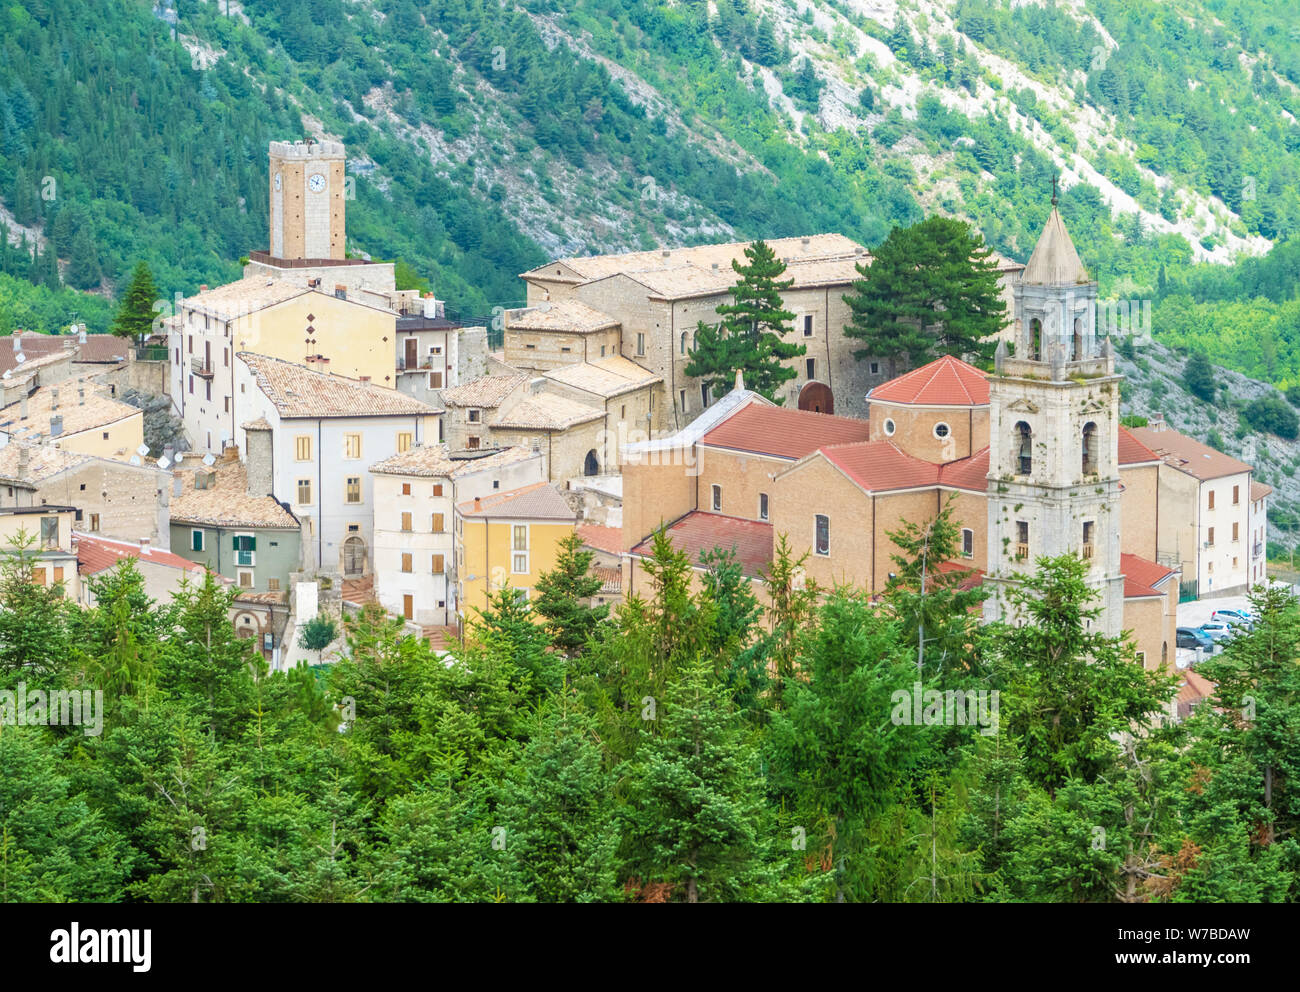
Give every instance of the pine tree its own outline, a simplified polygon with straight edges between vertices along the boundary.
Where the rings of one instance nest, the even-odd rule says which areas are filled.
[[[1190,392],[1198,398],[1208,403],[1213,402],[1217,385],[1210,362],[1204,353],[1198,350],[1190,354],[1183,371],[1184,382]]]
[[[139,342],[151,333],[155,316],[154,304],[159,300],[158,291],[148,266],[143,260],[137,263],[128,286],[122,298],[111,328],[112,335]]]
[[[746,265],[733,259],[732,268],[741,277],[730,291],[733,303],[719,305],[717,312],[723,320],[717,329],[709,329],[702,322],[697,329],[696,344],[686,369],[686,375],[702,378],[713,393],[718,396],[732,387],[736,371],[742,371],[747,387],[780,404],[776,392],[782,384],[796,377],[797,372],[783,363],[806,352],[805,346],[783,340],[790,332],[794,314],[785,309],[781,293],[794,284],[792,279],[780,280],[787,267],[764,241],[756,241],[745,249]]]
[[[853,283],[852,294],[842,297],[853,313],[843,333],[863,343],[854,358],[883,357],[890,362],[891,375],[897,374],[899,360],[914,364],[945,354],[991,358],[993,346],[992,338],[1002,327],[1006,313],[992,251],[967,223],[935,215],[907,228],[894,228],[887,239],[873,251],[871,259],[856,266],[860,278]]]
[[[79,289],[91,289],[99,286],[102,276],[94,234],[89,224],[84,224],[78,228],[73,237],[67,273],[67,280],[70,285]]]
[[[545,620],[555,648],[570,657],[580,654],[587,640],[597,625],[609,615],[609,605],[591,606],[589,600],[599,592],[603,584],[602,580],[590,571],[595,554],[584,549],[582,539],[575,533],[567,535],[560,541],[554,568],[540,576],[535,587],[534,611]]]

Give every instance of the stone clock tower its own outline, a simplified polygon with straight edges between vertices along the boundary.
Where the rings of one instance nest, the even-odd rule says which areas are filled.
[[[288,260],[309,259],[343,259],[345,255],[345,160],[343,144],[336,142],[295,141],[291,142],[271,142],[269,147],[270,221],[270,254],[275,258]]]
[[[1015,291],[1014,354],[999,342],[994,375],[990,376],[990,461],[988,489],[988,597],[984,609],[985,620],[1014,620],[1006,594],[1018,580],[1034,571],[1037,557],[1076,553],[1089,564],[1088,581],[1098,590],[1102,631],[1118,635],[1123,621],[1123,578],[1120,554],[1120,489],[1118,449],[1120,375],[1116,375],[1109,340],[1098,342],[1095,325],[1097,286],[1088,276],[1054,205],[1051,214]]]

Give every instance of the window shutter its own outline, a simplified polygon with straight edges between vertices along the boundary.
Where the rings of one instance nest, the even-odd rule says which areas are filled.
[[[248,539],[249,544],[248,551],[256,551],[256,537],[251,535]]]
[[[234,536],[232,539],[232,550],[236,551],[240,550],[240,540],[239,536]]]

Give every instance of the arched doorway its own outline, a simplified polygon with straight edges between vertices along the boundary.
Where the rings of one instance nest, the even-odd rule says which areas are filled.
[[[590,449],[585,457],[584,462],[583,475],[589,477],[599,475],[600,471],[600,464],[595,449]]]
[[[798,405],[799,410],[830,414],[834,414],[834,404],[832,391],[827,384],[815,381],[810,381],[803,386],[799,394]]]
[[[360,576],[364,573],[366,560],[366,549],[364,540],[356,535],[345,539],[343,550],[343,565],[344,575],[350,577]]]

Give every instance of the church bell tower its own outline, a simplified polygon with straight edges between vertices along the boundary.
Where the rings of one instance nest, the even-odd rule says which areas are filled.
[[[1034,572],[1036,558],[1074,552],[1089,564],[1088,580],[1099,592],[1103,631],[1118,635],[1123,617],[1123,578],[1120,559],[1119,388],[1122,377],[1116,374],[1109,340],[1098,341],[1096,330],[1097,283],[1090,279],[1059,215],[1054,195],[1051,214],[1014,292],[1014,350],[999,342],[994,375],[990,376],[990,463],[988,496],[988,597],[984,606],[984,619],[1016,622],[1006,595],[1015,583]]]
[[[277,259],[343,259],[345,255],[345,228],[346,180],[344,146],[337,141],[272,141],[269,146],[270,254]]]

